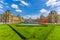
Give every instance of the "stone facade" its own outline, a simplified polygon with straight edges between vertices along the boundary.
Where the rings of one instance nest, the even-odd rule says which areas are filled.
[[[60,15],[58,14],[57,13],[55,10],[53,10],[47,15],[49,16],[45,17],[41,16],[40,19],[42,18],[43,19],[47,19],[48,21],[48,23],[60,23]]]
[[[48,18],[49,23],[57,23],[59,18],[59,17],[56,11],[54,10],[49,13]]]
[[[0,22],[7,23],[11,23],[20,22],[24,22],[22,21],[23,19],[18,17],[14,15],[13,14],[13,13],[8,10],[3,14],[0,14]]]
[[[47,19],[45,20],[49,19],[43,15],[41,15],[40,18],[40,20],[44,20]]]

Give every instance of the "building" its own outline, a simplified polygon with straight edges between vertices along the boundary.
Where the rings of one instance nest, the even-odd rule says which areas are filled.
[[[40,23],[39,22],[39,18],[35,19],[29,18],[30,19],[25,19],[25,23],[34,24]]]
[[[7,10],[4,14],[0,14],[0,22],[7,23],[13,23],[18,22],[16,23],[20,22],[24,22],[21,20],[24,20],[20,17],[18,17],[13,14],[10,10]]]
[[[39,23],[42,24],[48,23],[48,20],[44,20],[46,19],[42,20],[39,20]]]
[[[57,13],[55,10],[52,10],[48,15],[47,17],[46,17],[42,15],[40,16],[40,20],[43,20],[41,19],[46,20],[47,20],[49,24],[50,23],[60,23],[60,15],[58,14]]]
[[[42,15],[40,17],[39,23],[41,24],[48,23],[48,18]]]
[[[56,11],[54,10],[53,10],[49,13],[48,18],[48,22],[51,23],[58,23],[59,16],[58,15]]]

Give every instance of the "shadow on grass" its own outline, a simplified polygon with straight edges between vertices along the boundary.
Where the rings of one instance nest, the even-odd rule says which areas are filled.
[[[51,29],[48,29],[51,31],[47,31],[49,32],[42,38],[45,40],[46,40],[48,36],[51,32],[53,30],[54,30],[55,25],[49,24],[51,25],[46,24],[43,24],[39,25],[14,25],[17,27],[49,27],[50,28],[51,26]],[[29,39],[25,37],[24,36],[12,27],[13,26],[8,25],[11,29],[17,33],[20,37],[21,38],[24,40]],[[35,33],[33,33],[31,37],[32,38],[36,38]],[[25,32],[29,34],[29,32],[25,31]],[[39,30],[38,31],[39,31],[43,30],[41,29]],[[38,39],[40,39],[39,37]],[[53,28],[52,29],[52,27],[53,27]],[[38,33],[39,33],[40,32],[38,32]]]
[[[11,26],[8,24],[7,24],[12,30],[18,34],[20,38],[24,40],[28,38],[25,37],[20,33]]]
[[[38,25],[14,25],[17,27],[48,27],[48,25],[46,24],[42,24]]]
[[[51,32],[53,31],[56,26],[55,25],[51,25],[52,27],[49,32],[48,32],[44,38],[44,40],[46,40]]]

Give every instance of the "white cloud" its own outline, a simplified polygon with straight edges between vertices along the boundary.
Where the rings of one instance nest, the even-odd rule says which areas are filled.
[[[19,5],[23,6],[25,5],[21,4]]]
[[[33,15],[29,15],[23,16],[25,20],[26,19],[30,19],[28,18],[35,19],[40,18],[40,14],[37,14]]]
[[[4,12],[4,10],[0,9],[0,12]]]
[[[1,0],[0,2],[1,3],[5,3]]]
[[[43,8],[43,9],[40,10],[40,13],[45,16],[47,16],[49,14],[50,10],[47,10]]]
[[[28,19],[32,16],[28,15],[24,15],[24,17],[23,15],[24,19]]]
[[[21,1],[19,0],[12,0],[15,1]]]
[[[5,3],[4,0],[0,0],[0,4],[8,5],[7,4],[9,3]]]
[[[9,6],[6,6],[6,8],[9,8]]]
[[[46,3],[47,6],[55,7],[60,6],[60,1],[54,0],[48,0]]]
[[[17,9],[18,9],[18,5],[14,4],[12,4],[11,7]]]
[[[28,6],[29,6],[29,4],[22,0],[20,1],[23,5]]]
[[[35,19],[40,18],[40,14],[38,15],[32,15],[32,17],[30,18]]]
[[[46,3],[47,6],[51,6],[56,4],[56,0],[48,0]]]
[[[22,10],[18,10],[20,9],[16,10],[16,12],[22,12]]]
[[[16,9],[14,10],[17,12],[21,12],[23,11],[19,9],[18,5],[14,4],[12,4],[11,7]],[[7,5],[7,7],[8,7],[8,6]]]
[[[0,4],[0,8],[3,8],[3,6],[4,5]]]
[[[1,5],[0,8],[3,8]]]
[[[56,10],[59,15],[60,13],[60,0],[49,0],[46,2],[46,6],[50,6],[51,10]]]
[[[40,12],[43,13],[47,12],[47,10],[45,9],[41,9]]]
[[[19,5],[23,4],[21,5],[29,6],[29,3],[28,3],[23,0],[12,0],[15,1],[20,1],[22,3]]]
[[[18,5],[14,4],[12,4],[11,7],[16,9],[14,10],[17,12],[21,12],[23,11],[19,9]]]
[[[56,10],[59,15],[60,13],[60,7],[55,8],[53,9]]]

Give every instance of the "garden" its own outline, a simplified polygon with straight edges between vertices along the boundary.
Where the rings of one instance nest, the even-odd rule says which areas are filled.
[[[24,25],[12,24],[4,24],[0,25],[0,40],[60,40],[60,25],[50,24],[46,24],[34,25]]]

